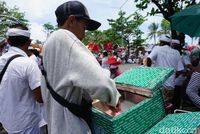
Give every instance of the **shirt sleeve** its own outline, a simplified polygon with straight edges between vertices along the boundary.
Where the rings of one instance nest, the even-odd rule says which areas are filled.
[[[196,72],[195,71],[192,75],[192,76],[187,87],[186,92],[186,93],[192,102],[199,108],[200,108],[200,96],[198,95],[200,87],[200,73]]]
[[[158,52],[156,51],[158,51],[158,47],[155,47],[152,51],[147,57],[154,61],[156,60]]]
[[[179,57],[177,66],[176,71],[180,71],[184,70],[184,66],[182,60],[181,61],[181,56],[179,56],[180,58]]]
[[[27,76],[29,85],[31,89],[32,90],[33,90],[38,87],[41,86],[41,72],[36,62],[32,60],[31,61],[30,59],[29,64],[26,71]]]
[[[70,54],[70,70],[69,68],[70,73],[69,77],[73,83],[73,86],[79,87],[84,89],[87,90],[90,95],[93,99],[98,99],[109,104],[110,105],[115,106],[118,102],[120,95],[116,88],[115,82],[110,78],[110,73],[109,71],[102,68],[99,64],[95,58],[91,53],[81,42],[78,41],[72,46],[72,50]]]

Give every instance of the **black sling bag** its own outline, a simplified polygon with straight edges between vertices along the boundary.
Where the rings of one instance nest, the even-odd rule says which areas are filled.
[[[85,100],[83,96],[81,103],[82,104],[76,104],[68,102],[67,100],[62,97],[57,93],[54,90],[51,86],[49,82],[48,81],[46,72],[43,66],[42,70],[41,70],[46,82],[46,85],[49,90],[49,91],[52,96],[57,102],[63,106],[68,108],[68,110],[72,112],[75,115],[85,120],[88,125],[90,128],[91,130],[91,113],[92,101],[89,101],[89,103],[86,99]]]
[[[18,57],[22,57],[23,56],[18,54],[13,56],[7,61],[7,62],[0,74],[0,84],[1,82],[6,70],[7,70],[7,68],[11,61]]]

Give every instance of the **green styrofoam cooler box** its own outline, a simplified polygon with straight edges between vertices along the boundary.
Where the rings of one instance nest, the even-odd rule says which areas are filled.
[[[200,133],[200,129],[197,128],[200,126],[200,112],[188,112],[188,113],[170,114],[168,115],[162,120],[154,126],[148,131],[144,134],[162,134],[160,133],[167,134],[198,134]]]
[[[113,117],[108,115],[101,111],[93,107],[92,112],[93,110],[92,117],[94,122],[104,130],[104,133],[109,134],[137,134],[144,133],[147,131],[165,117],[165,112],[162,92],[161,90],[163,82],[173,73],[173,69],[169,68],[163,68],[143,67],[137,67],[129,70],[125,72],[120,76],[115,79],[116,84],[118,84],[122,86],[133,87],[137,88],[136,93],[134,90],[134,93],[140,94],[135,97],[145,96],[144,95],[147,97],[134,105],[124,112],[118,115]],[[143,94],[141,95],[140,93],[144,93],[139,91],[140,89],[148,91],[147,92],[147,94]]]

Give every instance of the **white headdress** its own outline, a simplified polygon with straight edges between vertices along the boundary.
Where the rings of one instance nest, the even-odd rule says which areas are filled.
[[[160,37],[160,41],[169,42],[170,42],[170,38],[165,35],[161,35]]]
[[[172,39],[172,43],[179,44],[180,44],[180,41],[176,39]]]
[[[8,29],[8,30],[6,34],[8,36],[24,36],[30,38],[30,32],[28,30],[24,30],[16,28],[12,28]]]

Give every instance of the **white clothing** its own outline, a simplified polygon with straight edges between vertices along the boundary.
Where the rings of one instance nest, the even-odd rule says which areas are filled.
[[[87,91],[93,99],[98,99],[111,105],[114,106],[117,104],[120,95],[116,89],[115,83],[110,77],[110,72],[107,70],[102,68],[97,61],[93,55],[85,46],[74,34],[67,30],[59,29],[51,34],[44,46],[43,60],[43,64],[46,71],[48,80],[53,89],[64,98],[73,103],[80,104],[82,97]],[[42,94],[44,102],[46,107],[48,123],[48,134],[83,134],[90,133],[90,130],[88,126],[85,121],[71,113],[68,109],[59,104],[53,99],[46,86],[44,78],[42,80]]]
[[[181,59],[180,53],[176,50],[167,45],[163,45],[165,46],[160,46],[154,47],[154,48],[150,54],[147,56],[154,62],[154,66],[159,67],[171,67],[175,70],[173,71],[179,71],[184,70],[184,67],[182,62]],[[175,73],[173,74],[165,81],[164,86],[165,88],[169,87],[173,89],[175,85]]]
[[[110,70],[110,65],[108,63],[108,57],[103,57],[102,60],[102,66],[101,64],[102,68],[109,70]]]
[[[48,124],[47,123],[46,119],[47,121],[46,117],[45,112],[46,114],[45,110],[44,105],[43,103],[36,103],[38,104],[40,108],[41,118],[42,118],[39,124],[40,128],[41,127]],[[30,57],[33,61],[37,63],[38,67],[40,67],[39,58],[37,58],[33,53]]]
[[[187,87],[186,92],[186,93],[192,102],[199,108],[200,108],[200,98],[199,94],[200,84],[199,80],[200,82],[200,73],[198,72],[194,72],[192,75]]]
[[[187,71],[187,67],[186,66],[190,64],[191,64],[191,62],[189,56],[190,55],[181,55],[182,62],[184,66],[184,71]],[[175,80],[175,85],[180,86],[181,86],[186,79],[187,77],[182,74],[178,76]]]
[[[9,65],[3,77],[2,81],[0,85],[0,122],[1,122],[8,133],[20,133],[20,132],[25,130],[38,124],[41,119],[39,112],[39,106],[37,105],[33,95],[32,90],[40,86],[41,77],[41,73],[39,69],[37,64],[28,57],[25,52],[20,49],[16,47],[10,47],[8,52],[1,56],[0,59],[0,70],[2,70],[6,63],[9,58],[14,55],[18,54],[23,55],[23,57],[19,57],[13,60]]]
[[[32,59],[38,64],[39,68],[41,68],[42,61],[40,57],[38,57],[33,54],[29,57]]]
[[[36,56],[33,54],[29,57],[33,60],[38,64],[38,60]]]
[[[15,133],[7,133],[10,134],[42,134],[41,131],[40,127],[39,127],[37,123],[36,125],[31,127],[19,132]]]

